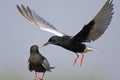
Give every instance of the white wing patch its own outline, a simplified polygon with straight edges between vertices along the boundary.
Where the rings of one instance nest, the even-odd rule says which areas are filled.
[[[45,20],[32,10],[28,7],[25,8],[22,4],[20,8],[17,4],[17,7],[22,16],[24,17],[33,24],[40,28],[42,30],[53,33],[54,34],[61,37],[65,35],[65,34],[57,30],[53,25],[49,23]]]

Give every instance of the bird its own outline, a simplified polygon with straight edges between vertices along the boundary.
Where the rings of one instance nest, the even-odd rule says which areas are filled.
[[[86,52],[93,51],[97,51],[97,49],[91,47],[85,44],[85,43],[89,43],[94,41],[98,39],[106,30],[110,24],[111,21],[114,13],[113,11],[114,7],[113,9],[114,3],[113,5],[113,0],[107,0],[106,2],[101,9],[91,21],[87,24],[83,26],[83,27],[79,32],[72,36],[66,34],[62,32],[57,29],[51,24],[45,20],[45,19],[40,16],[33,10],[28,7],[29,6],[25,7],[22,3],[19,7],[19,5],[16,5],[18,10],[24,18],[25,18],[30,22],[35,25],[42,30],[49,32],[54,34],[55,35],[49,38],[49,40],[42,46],[45,46],[49,44],[51,44],[59,46],[65,48],[67,50],[69,50],[75,53],[76,55],[75,59],[74,57],[73,65],[75,65],[79,57],[79,54],[77,53],[81,53],[82,55],[81,59],[80,60],[80,65],[82,65],[84,57],[84,55]]]
[[[29,63],[28,66],[29,71],[35,71],[36,78],[34,79],[39,78],[37,76],[37,72],[39,72],[43,73],[42,78],[42,80],[43,80],[44,75],[46,71],[52,72],[51,71],[51,69],[54,69],[56,67],[50,67],[50,65],[46,57],[45,57],[40,53],[38,49],[39,47],[36,45],[32,45],[30,49],[30,58],[29,56],[28,63]]]

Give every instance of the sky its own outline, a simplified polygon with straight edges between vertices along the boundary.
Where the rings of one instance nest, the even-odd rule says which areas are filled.
[[[51,79],[56,80],[54,79],[61,80],[59,79],[82,80],[119,80],[120,78],[120,62],[119,64],[120,58],[119,45],[120,45],[119,41],[120,41],[119,33],[120,27],[119,28],[120,22],[120,0],[113,0],[114,6],[114,14],[113,18],[109,27],[101,37],[97,40],[93,42],[86,44],[97,49],[104,52],[104,53],[89,52],[85,54],[85,56],[84,61],[82,66],[81,67],[78,60],[77,64],[73,67],[73,60],[76,55],[72,52],[64,49],[58,46],[53,45],[49,45],[45,47],[42,47],[42,44],[46,42],[53,34],[43,31],[38,28],[35,27],[23,18],[18,11],[16,7],[17,3],[19,5],[24,4],[22,5],[28,6],[50,23],[54,25],[57,29],[67,34],[72,35],[73,35],[80,31],[84,25],[88,23],[97,13],[102,7],[105,4],[106,0],[12,0],[8,2],[8,0],[1,0],[0,3],[0,23],[1,21],[0,28],[0,55],[1,53],[0,60],[0,80],[24,80],[26,79],[33,80],[35,76],[34,72],[29,72],[28,67],[28,60],[30,53],[30,47],[35,44],[39,46],[39,50],[41,54],[42,54],[48,59],[51,66],[55,66],[56,68],[50,72],[46,72],[44,79],[47,80]],[[41,74],[38,75],[41,76]]]

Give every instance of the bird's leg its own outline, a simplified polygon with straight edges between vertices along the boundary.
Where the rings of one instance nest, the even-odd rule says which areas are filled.
[[[75,65],[77,61],[77,60],[79,57],[78,53],[76,53],[76,57],[77,56],[74,60],[74,64],[72,65]]]
[[[43,80],[43,79],[45,72],[43,72],[42,79]]]
[[[82,66],[83,61],[84,57],[84,53],[82,53],[82,56],[80,62],[80,66]]]
[[[37,79],[37,72],[35,72],[35,76]]]

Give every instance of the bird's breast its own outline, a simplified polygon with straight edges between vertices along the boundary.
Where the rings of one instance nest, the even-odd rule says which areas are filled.
[[[32,69],[36,71],[37,72],[45,72],[46,71],[44,67],[40,64],[31,64]]]

